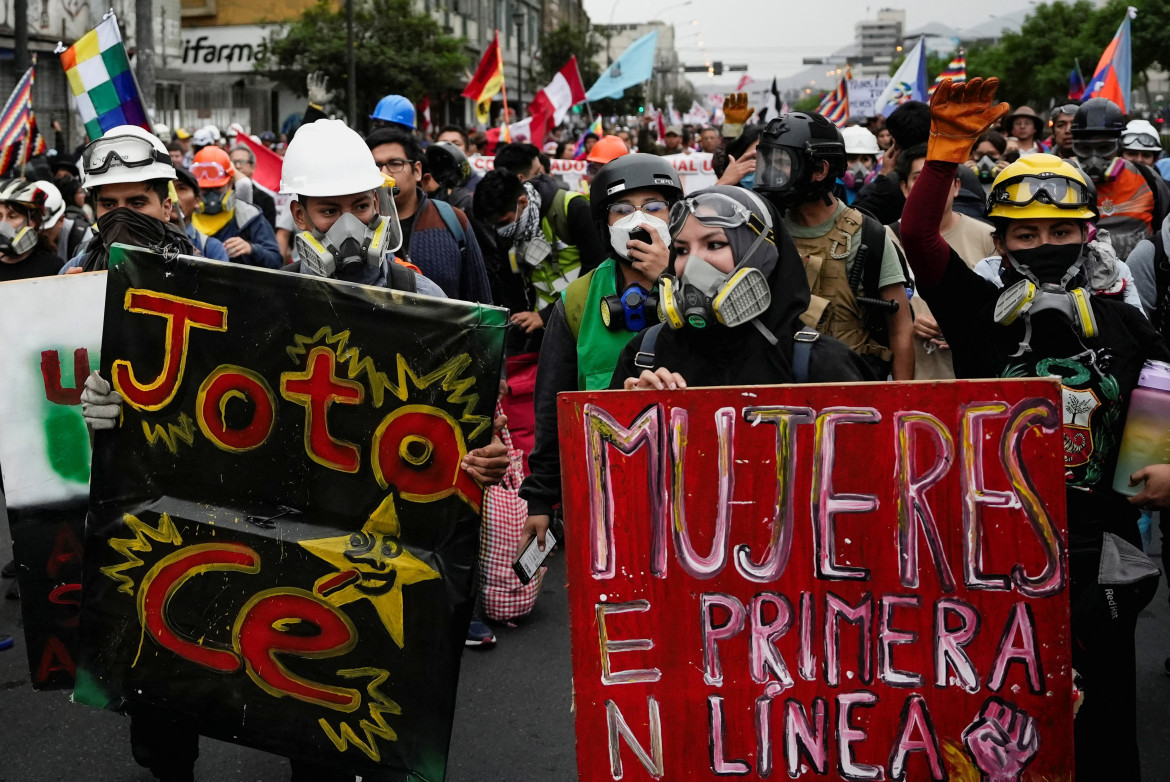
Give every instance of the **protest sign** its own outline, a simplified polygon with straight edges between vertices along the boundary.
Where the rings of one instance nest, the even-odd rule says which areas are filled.
[[[393,773],[423,780],[443,779],[461,654],[470,616],[483,488],[460,467],[465,452],[489,443],[498,388],[506,310],[246,266],[121,250],[112,257],[107,290],[101,370],[125,400],[119,428],[96,433],[85,557],[76,700],[165,722],[178,716],[206,735],[369,775]]]
[[[584,466],[564,473],[567,551],[580,779],[712,780],[726,776],[838,779],[1001,780],[1067,780],[1072,774],[1072,699],[1060,396],[1055,380],[823,385],[563,394],[558,398],[562,463]]]
[[[860,118],[871,117],[875,115],[875,103],[885,90],[891,80],[887,77],[873,77],[862,79],[849,79],[847,85],[849,100],[849,118]]]
[[[0,284],[0,413],[0,462],[21,596],[21,606],[32,685],[39,690],[73,687],[80,597],[82,540],[88,495],[90,466],[90,439],[80,412],[80,395],[87,373],[98,366],[106,274],[102,273],[21,280]]]

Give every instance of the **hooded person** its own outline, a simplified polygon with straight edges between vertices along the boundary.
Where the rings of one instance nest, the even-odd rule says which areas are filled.
[[[998,174],[987,206],[997,248],[1007,263],[1001,288],[972,271],[940,234],[946,192],[980,134],[1008,108],[993,101],[998,79],[974,79],[962,86],[944,79],[931,100],[932,123],[927,159],[908,197],[900,233],[920,291],[946,334],[958,378],[1059,377],[1063,401],[1048,425],[1063,424],[1067,519],[1067,595],[1071,605],[1071,664],[1082,676],[1085,699],[1073,727],[1077,779],[1140,778],[1136,718],[1135,630],[1137,614],[1144,605],[1140,587],[1157,578],[1152,562],[1121,589],[1110,566],[1119,559],[1142,562],[1138,509],[1112,488],[1127,404],[1146,360],[1170,361],[1170,350],[1140,311],[1117,296],[1091,295],[1089,227],[1096,218],[1096,200],[1085,173],[1067,161],[1048,154],[1027,155]]]
[[[161,254],[191,254],[194,246],[185,231],[171,223],[171,184],[178,176],[165,146],[156,136],[137,126],[125,125],[112,128],[85,148],[81,159],[83,182],[95,211],[97,233],[62,270],[98,271],[108,269],[109,251],[115,242],[146,248]]]
[[[800,256],[773,207],[754,192],[732,186],[717,186],[691,193],[672,208],[670,223],[676,276],[668,275],[660,281],[659,304],[662,322],[639,333],[623,348],[609,388],[658,388],[694,386],[775,384],[801,382],[851,382],[877,379],[863,358],[837,341],[801,324],[801,316],[809,306],[810,290]]]

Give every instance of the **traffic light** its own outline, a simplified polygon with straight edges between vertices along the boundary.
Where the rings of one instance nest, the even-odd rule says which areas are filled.
[[[711,69],[711,74],[717,76],[722,75],[724,68],[724,64],[720,61],[713,61]]]

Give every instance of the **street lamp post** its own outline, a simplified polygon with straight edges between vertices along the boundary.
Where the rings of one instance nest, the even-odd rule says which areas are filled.
[[[516,114],[516,121],[520,121],[523,115],[524,100],[523,73],[523,50],[524,44],[523,35],[526,18],[522,12],[517,11],[513,16],[513,21],[517,29],[517,57],[518,79],[518,92]]]

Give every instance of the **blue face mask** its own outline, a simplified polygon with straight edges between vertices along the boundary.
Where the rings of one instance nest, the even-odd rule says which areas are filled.
[[[746,189],[750,190],[754,189],[755,177],[755,172],[753,171],[748,174],[741,179],[740,186]]]

